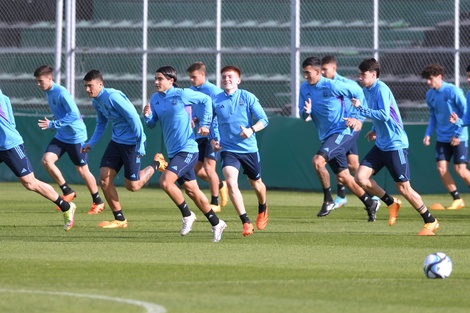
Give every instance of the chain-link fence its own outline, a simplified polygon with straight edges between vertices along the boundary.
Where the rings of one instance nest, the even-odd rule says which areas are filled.
[[[291,67],[301,64],[292,64],[295,47],[291,42],[294,0],[220,0],[220,11],[216,0],[148,0],[146,20],[143,0],[76,0],[74,87],[76,100],[84,116],[94,114],[82,84],[82,78],[91,68],[103,71],[106,86],[122,90],[139,107],[154,91],[153,80],[154,72],[159,66],[172,65],[178,70],[180,85],[189,86],[186,69],[194,61],[203,61],[208,66],[208,78],[216,84],[218,65],[238,65],[242,71],[242,88],[252,91],[260,98],[262,104],[270,114],[291,115],[292,97],[299,90],[291,90]],[[455,7],[453,1],[423,0],[412,1],[398,0],[389,1],[359,0],[300,0],[300,61],[308,56],[334,54],[338,61],[338,73],[353,79],[357,79],[357,65],[366,57],[378,56],[382,65],[381,77],[392,89],[401,107],[404,120],[410,122],[425,122],[429,119],[424,98],[427,86],[419,74],[427,63],[441,63],[446,69],[445,80],[459,84],[464,90],[468,89],[465,76],[470,59],[470,0],[460,0],[457,15],[459,22],[459,44],[455,43]],[[44,94],[35,85],[33,74],[35,68],[43,64],[54,65],[56,53],[56,0],[5,0],[0,2],[0,88],[11,97],[16,113],[43,114],[48,112]],[[63,48],[61,61],[62,85],[65,78],[66,59],[70,52]],[[64,33],[62,42],[65,48],[66,37]],[[148,33],[145,41],[143,25]],[[148,65],[143,69],[144,57]]]

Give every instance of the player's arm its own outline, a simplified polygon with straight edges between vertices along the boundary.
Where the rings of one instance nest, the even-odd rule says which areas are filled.
[[[106,129],[108,123],[108,119],[101,113],[101,111],[98,106],[93,101],[93,105],[97,114],[96,121],[95,129],[92,136],[91,137],[88,142],[84,143],[82,146],[82,150],[86,152],[87,152],[93,148],[96,144],[102,137]]]
[[[70,94],[61,93],[59,97],[59,102],[60,108],[65,114],[63,118],[54,120],[50,120],[49,123],[48,128],[58,129],[66,126],[70,126],[74,122],[80,118],[80,114],[78,108]]]

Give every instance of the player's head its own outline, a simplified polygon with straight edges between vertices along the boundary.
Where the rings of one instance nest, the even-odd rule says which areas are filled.
[[[430,88],[438,90],[442,85],[442,81],[444,74],[444,69],[441,65],[434,63],[426,66],[421,73],[422,78],[426,79],[426,82]]]
[[[176,84],[177,80],[177,73],[175,69],[173,67],[169,66],[165,66],[161,67],[156,70],[155,79],[155,83],[156,91],[159,92],[164,92],[168,90],[172,87],[178,87],[178,84]]]
[[[369,59],[365,59],[358,65],[359,71],[359,82],[361,86],[366,87],[368,88],[372,86],[379,77],[380,75],[380,65],[378,61],[376,59],[372,58],[367,58]]]
[[[321,65],[322,75],[327,78],[332,79],[333,79],[337,72],[337,65],[336,58],[332,55],[325,55],[321,60]]]
[[[53,83],[53,68],[49,65],[43,65],[39,67],[34,71],[34,76],[36,80],[38,86],[41,90],[46,91],[50,89],[52,87]]]
[[[206,67],[204,63],[202,62],[195,62],[187,68],[187,70],[190,80],[191,84],[196,87],[200,86],[205,83],[206,79]]]
[[[87,95],[91,98],[96,98],[102,90],[104,82],[103,81],[103,77],[102,73],[98,70],[93,69],[86,74],[83,79]]]
[[[222,87],[227,94],[230,94],[234,92],[238,89],[238,86],[241,82],[241,72],[239,68],[235,66],[231,65],[230,65],[223,67],[221,70],[221,77]]]
[[[322,75],[321,66],[321,60],[317,57],[308,57],[302,62],[303,75],[307,82],[312,85],[317,83],[320,79]]]

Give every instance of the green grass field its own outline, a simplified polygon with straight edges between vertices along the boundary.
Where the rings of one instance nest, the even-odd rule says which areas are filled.
[[[442,226],[435,237],[417,237],[423,221],[407,202],[403,204],[396,226],[388,227],[388,209],[381,207],[376,223],[367,223],[367,216],[358,199],[348,193],[348,206],[332,212],[328,217],[320,219],[315,216],[322,202],[322,195],[304,192],[268,191],[270,221],[266,229],[246,238],[241,235],[242,225],[231,203],[218,215],[229,224],[220,243],[212,243],[210,224],[189,199],[188,204],[198,217],[191,234],[180,237],[181,214],[161,189],[145,188],[135,193],[119,188],[121,201],[129,224],[129,229],[99,229],[96,224],[105,219],[113,219],[109,208],[97,216],[86,215],[92,200],[84,186],[74,186],[78,193],[75,203],[78,207],[75,227],[69,232],[63,232],[62,216],[51,203],[40,196],[27,191],[18,183],[0,183],[0,312],[167,312],[182,313],[241,312],[246,313],[271,312],[408,312],[454,312],[469,312],[470,260],[470,207],[459,211],[433,211]],[[426,279],[421,268],[425,256],[436,251],[446,252],[452,259],[454,268],[450,278],[443,280]],[[244,191],[244,197],[252,222],[256,219],[256,200],[253,191]],[[427,205],[437,201],[450,204],[449,195],[424,195]]]

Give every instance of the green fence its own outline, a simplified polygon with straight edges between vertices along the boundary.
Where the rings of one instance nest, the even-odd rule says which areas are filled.
[[[310,191],[321,191],[321,187],[312,166],[311,160],[320,145],[316,129],[312,123],[306,123],[299,119],[284,117],[274,117],[267,128],[257,134],[262,164],[262,177],[268,188],[290,189]],[[410,149],[409,158],[413,188],[420,193],[446,193],[445,189],[441,182],[436,169],[433,144],[429,147],[423,147],[422,140],[426,125],[405,125],[410,141]],[[42,180],[52,182],[40,162],[44,150],[54,134],[52,130],[42,131],[37,127],[37,118],[18,116],[16,120],[18,129],[24,138],[27,154],[35,171],[36,176]],[[161,130],[158,126],[154,129],[145,129],[147,136],[147,153],[142,162],[143,166],[150,163],[154,154],[162,150],[166,156],[166,151],[163,146]],[[111,134],[109,126],[101,141],[89,154],[90,170],[98,178],[100,160]],[[68,158],[64,156],[58,163],[67,181],[74,184],[82,184],[83,182]],[[376,177],[379,184],[392,193],[396,193],[395,187],[386,170],[382,170]],[[17,179],[5,165],[0,165],[0,176],[2,181],[14,181]],[[362,137],[358,142],[361,157],[374,145]],[[85,118],[90,137],[94,129],[95,118]],[[453,175],[462,193],[468,189],[459,177]],[[250,188],[244,175],[240,175],[240,187],[246,189]],[[160,175],[159,172],[150,179],[149,185],[157,186]],[[121,170],[117,178],[117,184],[123,185],[123,174]],[[364,123],[363,136],[371,128],[371,123]],[[332,177],[332,185],[334,190],[337,182]],[[207,183],[201,182],[200,186],[207,189]]]

